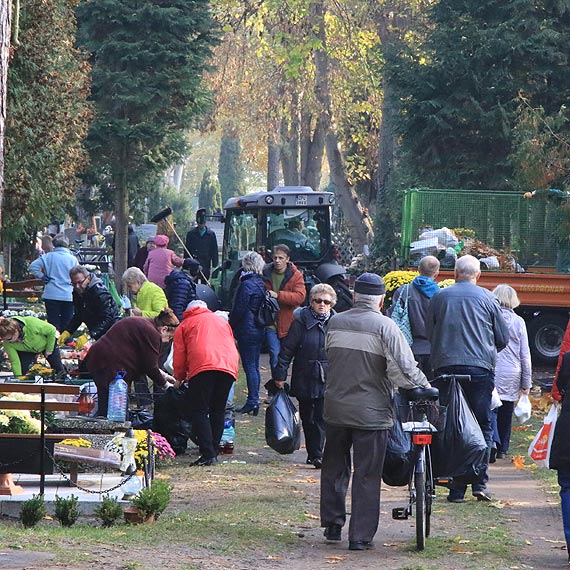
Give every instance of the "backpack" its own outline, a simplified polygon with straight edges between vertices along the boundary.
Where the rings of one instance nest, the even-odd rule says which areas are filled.
[[[409,317],[408,310],[409,289],[410,285],[408,284],[404,286],[405,289],[400,296],[392,312],[391,317],[403,334],[409,345],[413,345],[413,339]],[[402,305],[402,299],[404,300]]]
[[[269,291],[265,290],[265,295],[258,310],[255,314],[255,318],[256,324],[260,327],[266,327],[274,325],[276,321],[278,313],[280,309],[277,299],[271,296]]]

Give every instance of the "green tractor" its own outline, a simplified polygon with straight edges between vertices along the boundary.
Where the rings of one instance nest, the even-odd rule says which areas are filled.
[[[346,268],[337,263],[338,251],[331,238],[331,212],[336,196],[329,192],[315,192],[309,187],[277,187],[273,191],[255,193],[229,199],[224,206],[224,230],[222,262],[212,273],[211,283],[220,300],[222,309],[229,310],[237,282],[237,275],[243,256],[250,250],[258,251],[267,261],[273,245],[286,244],[291,249],[291,261],[304,273],[307,292],[317,283],[328,283],[336,290],[338,298],[336,310],[342,311],[352,307],[352,296],[348,287]]]

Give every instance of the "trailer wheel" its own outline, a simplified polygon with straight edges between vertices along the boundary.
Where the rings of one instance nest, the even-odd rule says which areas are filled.
[[[335,306],[335,311],[342,312],[352,308],[353,304],[352,299],[352,295],[348,286],[344,283],[343,279],[337,276],[338,277],[332,278],[327,283],[332,286],[335,291],[337,295],[337,302]]]
[[[527,324],[529,339],[529,343],[533,358],[545,364],[556,365],[558,358],[568,319],[560,315],[546,313],[528,322]]]

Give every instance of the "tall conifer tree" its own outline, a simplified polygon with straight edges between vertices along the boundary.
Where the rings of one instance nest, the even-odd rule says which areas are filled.
[[[116,188],[116,271],[119,277],[126,267],[127,223],[130,198],[134,199],[137,186],[148,174],[160,171],[180,158],[184,151],[183,133],[208,103],[201,81],[216,38],[208,0],[86,0],[77,8],[80,27],[79,43],[92,53],[93,77],[92,96],[96,106],[96,120],[90,130],[88,141],[90,153],[100,175]]]

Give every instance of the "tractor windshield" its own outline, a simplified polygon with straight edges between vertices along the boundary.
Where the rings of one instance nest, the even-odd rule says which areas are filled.
[[[329,249],[330,241],[326,236],[330,236],[329,221],[329,209],[318,208],[290,209],[277,208],[265,210],[264,237],[264,244],[269,252],[276,244],[285,244],[291,249],[291,260],[295,263],[316,261],[321,259]]]

